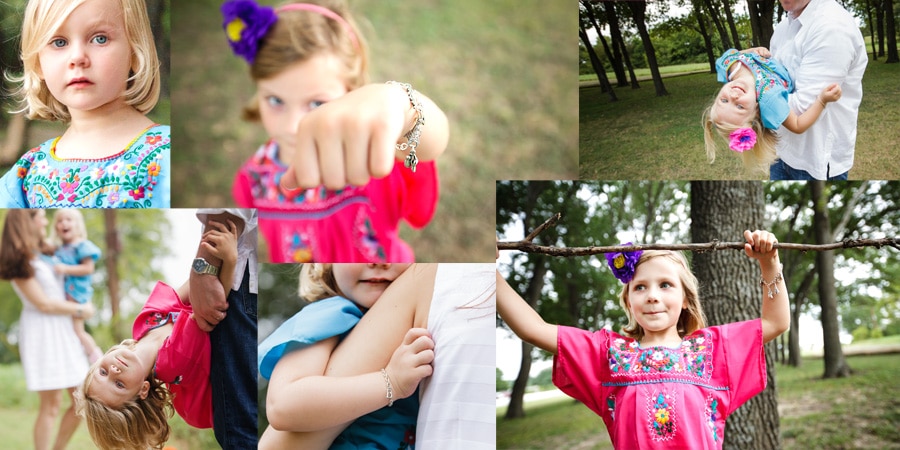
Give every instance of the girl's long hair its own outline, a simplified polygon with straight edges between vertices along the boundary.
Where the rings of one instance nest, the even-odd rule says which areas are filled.
[[[34,276],[34,270],[30,262],[36,256],[42,242],[42,233],[34,226],[34,217],[39,211],[28,209],[9,209],[6,214],[0,244],[0,279],[8,280],[17,279],[26,279]]]
[[[756,132],[757,139],[754,147],[741,153],[744,167],[752,171],[761,171],[768,174],[769,166],[777,159],[776,148],[778,140],[777,134],[772,130],[765,128],[760,120],[758,107],[756,115],[749,125]],[[703,116],[704,137],[706,153],[710,164],[715,161],[716,150],[718,146],[716,135],[728,145],[731,133],[747,126],[740,126],[722,121],[718,118],[715,107],[717,95],[705,110]]]

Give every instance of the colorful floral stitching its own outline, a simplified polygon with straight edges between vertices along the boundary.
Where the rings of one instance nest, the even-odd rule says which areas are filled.
[[[608,361],[611,375],[615,377],[641,375],[683,375],[689,378],[708,381],[712,374],[712,368],[711,358],[712,352],[711,341],[706,332],[701,330],[689,336],[685,337],[679,349],[673,349],[662,347],[641,348],[636,340],[624,337],[615,337],[608,351]]]
[[[664,391],[655,391],[647,397],[649,418],[649,426],[651,437],[654,441],[667,441],[674,437],[676,430],[675,403],[675,396]]]
[[[713,438],[713,441],[716,442],[719,440],[717,429],[717,421],[719,416],[718,409],[718,400],[713,398],[712,395],[708,396],[706,404],[705,417],[707,417],[707,425]]]

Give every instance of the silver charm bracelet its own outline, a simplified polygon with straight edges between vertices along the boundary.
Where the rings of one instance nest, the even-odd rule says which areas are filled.
[[[408,142],[403,143],[399,143],[395,145],[396,150],[404,152],[408,150],[409,152],[404,162],[404,166],[415,172],[418,161],[416,154],[416,150],[418,146],[421,133],[421,128],[425,122],[423,111],[423,107],[416,92],[409,83],[403,83],[395,81],[388,81],[386,84],[399,86],[405,89],[411,104],[416,113],[416,118],[413,127],[404,136]]]

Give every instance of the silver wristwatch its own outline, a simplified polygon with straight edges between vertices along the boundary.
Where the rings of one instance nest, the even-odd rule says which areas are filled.
[[[208,274],[216,276],[219,272],[219,268],[210,264],[203,258],[196,258],[193,260],[192,267],[193,271],[198,274]]]

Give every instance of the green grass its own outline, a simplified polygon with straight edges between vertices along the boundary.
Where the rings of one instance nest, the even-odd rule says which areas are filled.
[[[886,337],[867,339],[858,341],[854,341],[851,345],[856,345],[854,344],[863,345],[872,345],[895,344],[900,344],[900,335],[895,335],[891,336],[884,336]]]
[[[370,49],[371,80],[376,83],[391,79],[407,81],[434,100],[450,118],[450,146],[438,162],[441,181],[441,197],[436,216],[424,231],[401,228],[401,235],[415,250],[419,261],[495,261],[488,229],[494,229],[496,179],[569,178],[577,177],[577,97],[576,82],[577,52],[560,50],[560,43],[571,41],[571,31],[577,27],[577,10],[562,2],[517,1],[507,0],[494,2],[425,0],[418,2],[362,0],[349,2],[360,18]],[[230,188],[236,169],[266,139],[261,126],[240,120],[240,107],[254,92],[244,61],[230,54],[217,11],[220,0],[173,3],[172,73],[174,186],[184,187],[173,193],[173,206],[184,207],[231,205]]]
[[[900,386],[896,381],[896,375],[900,370],[900,359],[896,354],[848,357],[848,363],[855,372],[850,378],[821,380],[824,366],[822,359],[804,359],[800,368],[776,366],[776,380],[783,449],[788,450],[812,449],[849,449],[900,448]],[[527,405],[525,419],[503,420],[504,408],[498,409],[497,448],[523,449],[567,448],[588,443],[584,448],[599,449],[610,448],[609,439],[602,420],[584,406],[567,398]]]
[[[709,63],[693,63],[668,66],[658,68],[662,77],[676,75],[700,71],[709,70]],[[652,75],[649,68],[639,68],[635,70],[635,75],[638,80],[648,79],[652,79]],[[598,82],[596,74],[583,74],[579,75],[579,82]],[[616,84],[615,72],[607,72],[606,74],[611,83]]]
[[[3,438],[2,448],[17,449],[33,448],[32,431],[39,407],[38,394],[26,390],[23,370],[19,364],[0,365],[0,434]],[[219,449],[212,431],[194,429],[188,425],[176,414],[169,422],[171,429],[171,438],[168,445],[176,449]],[[70,450],[86,450],[95,449],[86,427],[81,424],[66,449]],[[70,406],[68,394],[63,394],[63,403],[61,412]]]
[[[668,96],[656,97],[652,82],[642,82],[640,89],[615,88],[618,102],[610,102],[608,94],[602,93],[599,87],[580,88],[580,171],[581,179],[767,179],[769,174],[748,173],[742,167],[738,158],[726,150],[719,150],[715,163],[709,165],[705,155],[701,122],[702,112],[720,86],[713,74],[695,74],[664,79]],[[900,76],[900,64],[884,64],[883,60],[869,62],[863,81],[864,97],[860,108],[854,166],[849,173],[850,179],[895,179],[900,170],[900,160],[894,157],[894,150],[900,137],[900,128],[893,125],[900,121],[900,86],[895,82]]]

